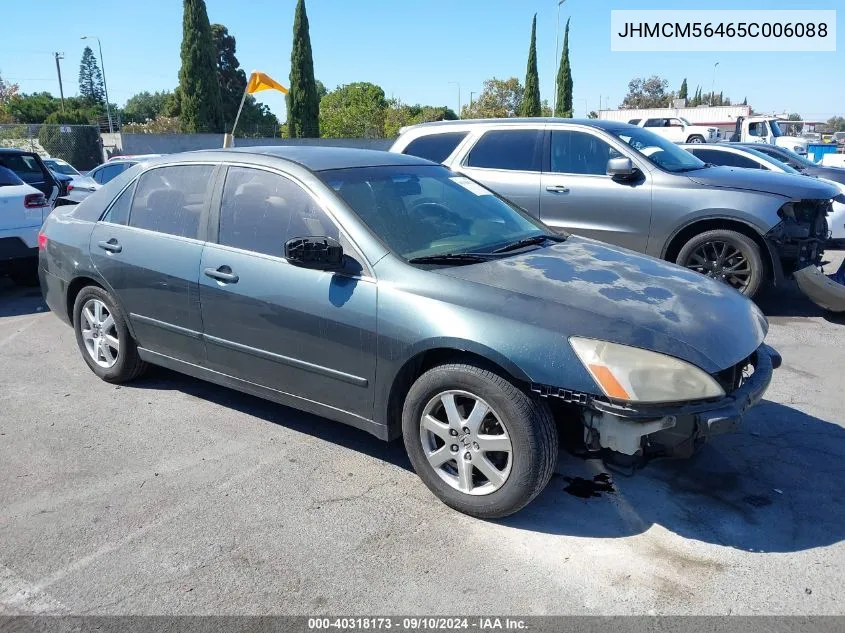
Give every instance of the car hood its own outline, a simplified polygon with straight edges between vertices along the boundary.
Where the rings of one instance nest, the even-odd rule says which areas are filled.
[[[778,194],[785,197],[795,199],[828,199],[837,195],[838,191],[831,186],[801,175],[769,172],[760,170],[728,167],[710,167],[685,174],[689,179],[696,183],[704,186]]]
[[[733,289],[687,269],[622,248],[571,235],[565,242],[513,256],[473,265],[440,269],[438,273],[533,298],[534,303],[515,302],[524,313],[508,315],[523,322],[530,321],[563,335],[592,337],[660,352],[681,358],[711,373],[730,367],[748,356],[762,343],[768,329],[766,318],[752,302]],[[501,309],[507,312],[506,298]]]
[[[807,167],[803,173],[809,175],[843,184],[845,184],[845,169],[842,168],[818,166],[819,167]]]

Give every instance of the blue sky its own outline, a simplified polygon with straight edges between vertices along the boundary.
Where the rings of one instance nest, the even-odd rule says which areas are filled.
[[[554,84],[556,0],[307,0],[316,76],[330,88],[354,81],[370,81],[381,85],[387,94],[408,103],[445,104],[457,110],[459,82],[463,104],[480,91],[484,78],[516,76],[524,82],[532,14],[538,13],[537,45],[542,98],[552,101]],[[604,106],[616,107],[625,95],[630,78],[655,74],[667,78],[675,91],[686,76],[692,93],[698,83],[709,91],[717,61],[716,89],[740,102],[745,96],[758,111],[797,111],[810,120],[845,114],[845,50],[839,33],[836,53],[612,53],[609,45],[610,9],[705,9],[701,1],[667,0],[566,0],[561,13],[561,26],[572,17],[570,41],[576,115]],[[78,36],[89,34],[101,37],[110,98],[121,105],[137,91],[171,89],[177,84],[183,2],[176,0],[104,3],[100,0],[41,0],[36,24],[29,5],[21,2],[4,3],[0,42],[0,73],[28,92],[45,90],[59,94],[52,51],[65,52],[62,68],[66,95],[77,94],[78,65],[85,43]],[[247,72],[257,67],[287,85],[295,0],[206,0],[210,21],[225,24],[237,40],[237,56]],[[841,0],[742,0],[708,0],[706,9],[759,9],[762,20],[768,9],[834,9],[845,6]],[[284,97],[264,91],[259,97],[284,121]],[[8,28],[33,23],[32,28]]]

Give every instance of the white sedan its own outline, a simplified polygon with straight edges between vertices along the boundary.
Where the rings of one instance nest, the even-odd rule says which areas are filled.
[[[0,274],[6,273],[17,283],[31,283],[37,279],[38,232],[52,209],[49,201],[41,191],[25,183],[12,171],[0,165]]]
[[[71,181],[68,186],[68,193],[64,198],[75,203],[79,203],[101,186],[94,179],[87,175],[83,175],[70,164],[62,159],[50,157],[41,159],[44,163],[52,172],[62,174],[71,177]]]

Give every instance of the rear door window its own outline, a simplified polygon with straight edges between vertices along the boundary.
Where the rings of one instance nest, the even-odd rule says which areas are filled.
[[[666,120],[662,118],[653,118],[651,119],[647,119],[643,127],[664,127]]]
[[[412,155],[439,163],[443,162],[455,149],[462,140],[467,136],[467,132],[450,132],[446,133],[431,134],[417,138],[410,142],[407,147],[403,150],[404,154]]]
[[[239,167],[229,167],[225,182],[220,211],[218,243],[249,251],[280,257],[284,257],[284,245],[286,241],[297,237],[318,236],[339,239],[339,229],[303,188],[291,180],[278,174],[258,169]]]
[[[40,183],[45,181],[45,174],[36,160],[33,156],[19,155],[12,155],[0,157],[0,165],[7,168],[13,172],[22,180],[27,184]]]
[[[179,165],[156,168],[146,172],[139,179],[131,207],[129,226],[187,238],[198,238],[201,217],[208,200],[214,165]]]
[[[466,162],[467,166],[474,167],[518,171],[527,171],[540,172],[543,130],[518,129],[516,130],[489,130],[476,143],[470,152]]]

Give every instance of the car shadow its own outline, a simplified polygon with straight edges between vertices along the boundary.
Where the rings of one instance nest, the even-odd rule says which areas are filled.
[[[767,317],[775,322],[781,322],[798,321],[807,317],[819,317],[836,324],[845,324],[845,314],[830,312],[814,304],[800,289],[794,280],[787,280],[775,288],[766,288],[755,298],[755,302]]]
[[[144,377],[122,387],[158,390],[176,390],[302,433],[345,447],[410,471],[412,468],[406,454],[402,441],[385,442],[359,429],[231,389],[217,385],[160,367],[151,366]]]
[[[630,476],[608,473],[600,460],[586,460],[561,452],[556,474],[541,495],[516,515],[496,522],[507,527],[561,535],[594,538],[623,538],[643,533],[656,524],[685,538],[756,552],[791,552],[829,545],[845,540],[845,428],[784,405],[765,401],[750,411],[740,432],[716,438],[691,460],[655,461]],[[177,390],[326,441],[331,442],[407,470],[412,470],[401,441],[386,443],[358,429],[155,366],[145,377],[123,388]]]
[[[17,286],[7,279],[0,277],[0,318],[26,315],[49,311],[49,309],[43,300],[39,286],[27,287]]]
[[[544,492],[524,510],[500,523],[517,528],[562,535],[598,538],[619,538],[643,533],[656,524],[686,538],[756,552],[793,552],[837,543],[845,538],[845,496],[842,483],[845,479],[845,428],[768,400],[750,411],[739,434],[717,437],[690,461],[656,461],[629,477],[611,473],[609,479],[600,461],[567,456],[558,464],[558,472]]]

